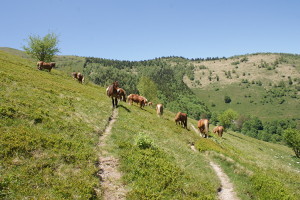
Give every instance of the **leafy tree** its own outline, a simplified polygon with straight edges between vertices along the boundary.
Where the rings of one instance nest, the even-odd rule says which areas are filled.
[[[218,121],[219,119],[220,124],[224,126],[224,128],[229,128],[231,125],[233,120],[237,119],[238,115],[239,114],[235,111],[231,109],[229,109],[225,111],[218,116]]]
[[[142,76],[139,81],[137,87],[137,88],[139,91],[140,95],[144,96],[145,97],[149,100],[151,101],[158,102],[157,95],[157,86],[150,78],[143,76]]]
[[[284,131],[284,138],[288,145],[289,146],[292,148],[298,158],[300,158],[300,130],[294,129],[288,129]]]
[[[246,135],[250,136],[251,137],[258,138],[258,136],[259,130],[263,130],[263,125],[261,120],[257,117],[252,117],[251,119],[244,122],[241,132]]]
[[[51,62],[55,54],[59,52],[59,50],[57,46],[59,41],[58,42],[58,37],[57,35],[53,33],[50,33],[48,34],[42,38],[39,36],[35,36],[33,35],[29,36],[28,41],[28,46],[23,46],[23,48],[27,54],[36,59],[40,61]]]

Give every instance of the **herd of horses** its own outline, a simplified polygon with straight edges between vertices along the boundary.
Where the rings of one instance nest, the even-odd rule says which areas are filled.
[[[131,106],[132,105],[134,101],[141,108],[147,105],[152,107],[152,102],[148,102],[148,100],[144,97],[137,94],[131,94],[126,98],[126,94],[125,90],[119,87],[119,84],[117,80],[107,87],[106,92],[107,96],[111,98],[112,100],[112,107],[114,108],[118,106],[118,100],[126,102],[126,99]],[[202,137],[207,138],[209,137],[209,120],[207,119],[200,119],[197,125]],[[176,124],[184,126],[182,127],[187,129],[187,119],[188,117],[186,113],[178,112],[176,115],[174,120]],[[224,129],[224,127],[222,126],[217,126],[213,129],[213,133],[219,134],[217,135],[221,137],[222,137]],[[157,104],[156,107],[156,113],[160,118],[163,114],[163,104]]]
[[[142,108],[147,105],[152,106],[152,102],[148,102],[148,100],[144,97],[137,94],[131,94],[126,97],[126,93],[124,89],[120,88],[119,85],[118,81],[116,81],[107,87],[106,92],[107,96],[111,98],[112,102],[112,107],[115,108],[118,106],[118,100],[126,102],[126,99],[131,106],[134,102],[140,106],[140,108]],[[207,119],[200,119],[198,122],[197,126],[200,132],[202,137],[207,138],[209,137],[209,120]],[[186,113],[178,112],[176,115],[174,120],[176,124],[182,125],[183,127],[187,129],[187,121],[188,117]],[[37,64],[38,69],[41,70],[45,69],[49,71],[50,72],[52,68],[56,67],[54,62],[47,63],[42,61],[38,61]],[[79,84],[84,82],[84,76],[79,72],[74,72],[71,74],[74,80],[78,80]],[[224,127],[222,126],[217,126],[213,129],[213,133],[218,134],[219,137],[222,137],[224,131]],[[160,118],[163,114],[163,104],[157,104],[156,107],[156,113]]]

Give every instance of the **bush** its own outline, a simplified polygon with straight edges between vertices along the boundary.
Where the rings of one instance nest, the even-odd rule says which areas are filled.
[[[251,178],[251,182],[253,183],[254,188],[257,192],[256,194],[258,198],[256,199],[294,199],[294,197],[290,195],[288,190],[286,189],[282,183],[277,181],[270,177],[266,175],[260,174],[256,174]]]
[[[223,152],[224,150],[220,145],[216,143],[212,140],[203,138],[201,138],[197,141],[196,141],[195,145],[196,149],[198,149],[200,152],[209,151]]]
[[[154,148],[154,144],[152,139],[148,136],[142,133],[140,133],[137,137],[135,141],[135,144],[141,149]]]
[[[230,103],[231,102],[231,98],[230,97],[226,95],[224,98],[225,103]]]

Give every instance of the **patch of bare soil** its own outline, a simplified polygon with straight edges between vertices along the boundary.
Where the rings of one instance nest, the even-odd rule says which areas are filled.
[[[111,134],[111,130],[115,121],[116,121],[118,114],[118,113],[117,109],[114,109],[112,115],[109,119],[109,122],[103,134],[100,138],[99,144],[101,151],[100,155],[99,156],[99,170],[98,175],[100,178],[101,183],[102,187],[101,196],[102,196],[104,200],[121,200],[125,199],[126,193],[126,191],[121,181],[122,174],[120,173],[118,169],[119,163],[118,159],[113,157],[113,156],[108,155],[107,151],[103,150],[106,145],[106,138]]]
[[[239,199],[234,191],[234,187],[229,178],[223,171],[220,166],[215,163],[208,158],[211,161],[209,162],[212,168],[215,172],[220,180],[221,184],[220,188],[218,190],[218,198],[221,200],[239,200]],[[191,148],[192,150],[196,152],[197,150],[193,144],[192,143]],[[197,129],[191,124],[191,126],[196,133],[198,133]]]

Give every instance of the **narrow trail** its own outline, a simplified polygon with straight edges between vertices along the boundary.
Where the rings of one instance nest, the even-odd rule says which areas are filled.
[[[105,129],[102,136],[100,136],[99,141],[100,152],[99,157],[99,164],[98,166],[99,170],[98,175],[100,178],[101,183],[102,187],[102,191],[99,191],[104,200],[121,200],[125,199],[126,193],[126,191],[124,187],[121,182],[121,179],[122,175],[118,170],[119,163],[118,159],[117,159],[112,156],[108,155],[108,153],[105,149],[107,137],[111,134],[111,130],[118,116],[118,110],[114,109],[111,116],[108,121],[108,124]]]
[[[230,181],[229,177],[225,174],[219,165],[215,163],[209,158],[207,157],[212,168],[213,169],[220,180],[221,184],[220,188],[218,190],[218,196],[220,200],[239,200],[234,190],[234,186],[233,185]],[[193,129],[196,133],[200,135],[199,131],[191,124],[190,124]],[[192,143],[191,148],[192,150],[196,152],[197,150],[193,144]]]

